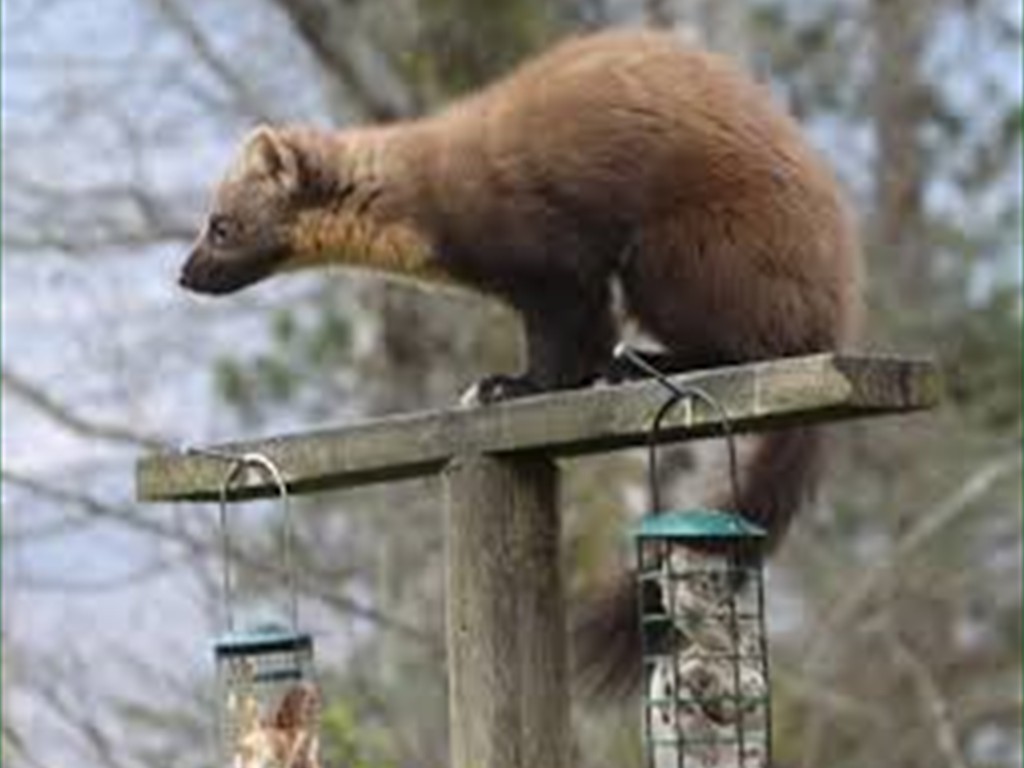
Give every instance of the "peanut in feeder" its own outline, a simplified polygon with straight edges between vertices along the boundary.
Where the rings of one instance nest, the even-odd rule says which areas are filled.
[[[229,457],[233,463],[221,487],[220,520],[223,538],[224,572],[223,576],[225,633],[215,642],[214,651],[217,670],[220,742],[220,765],[224,768],[318,768],[320,697],[313,678],[313,638],[298,629],[298,604],[287,488],[277,467],[261,454],[247,454],[239,457]],[[290,599],[287,622],[266,624],[239,630],[235,629],[230,561],[231,548],[227,512],[227,500],[231,487],[250,468],[261,469],[269,474],[277,485],[284,514],[284,540],[285,564]]]

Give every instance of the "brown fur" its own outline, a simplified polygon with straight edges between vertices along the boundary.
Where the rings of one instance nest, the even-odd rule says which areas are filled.
[[[514,392],[511,381],[542,388],[575,386],[593,379],[608,363],[616,336],[610,301],[612,281],[619,281],[628,309],[643,329],[666,345],[679,368],[703,367],[835,349],[850,341],[858,324],[860,251],[850,215],[834,177],[788,116],[730,61],[656,32],[615,31],[567,41],[489,87],[430,117],[384,127],[325,133],[308,129],[258,130],[216,193],[210,225],[183,270],[182,284],[202,292],[229,292],[281,270],[332,263],[368,267],[435,281],[454,282],[498,296],[521,311],[529,349],[526,378],[500,381],[496,391]],[[765,525],[777,543],[816,475],[819,441],[810,429],[770,434],[755,454],[741,492],[741,511]],[[635,593],[619,584],[610,593],[628,598],[597,601],[615,614],[588,625],[619,633],[625,657],[635,653]],[[227,220],[235,230],[212,235]]]

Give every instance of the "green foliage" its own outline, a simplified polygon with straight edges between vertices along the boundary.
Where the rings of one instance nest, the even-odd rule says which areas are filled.
[[[296,373],[278,356],[271,354],[260,354],[244,363],[232,358],[222,357],[215,364],[214,378],[216,390],[222,398],[249,418],[257,419],[260,409],[270,405],[280,405],[290,400],[296,388]]]
[[[1021,362],[1024,357],[1021,333],[1021,295],[1016,287],[1005,286],[994,292],[988,301],[959,315],[949,323],[942,354],[949,396],[952,402],[983,428],[997,432],[1019,433],[1022,425],[1022,377]]]
[[[323,709],[321,725],[321,757],[324,765],[341,766],[348,768],[394,768],[397,764],[381,734],[369,732],[362,726],[355,706],[344,700],[335,699]]]
[[[461,93],[493,78],[509,69],[527,53],[536,49],[551,38],[555,30],[552,12],[554,5],[539,4],[531,0],[493,0],[483,3],[466,0],[422,0],[419,5],[424,23],[419,33],[418,73],[421,86],[440,97]]]
[[[351,364],[352,320],[332,295],[328,294],[299,311],[282,307],[269,319],[268,350],[250,357],[224,356],[216,361],[213,376],[215,391],[220,398],[238,411],[240,417],[257,422],[272,409],[296,405],[303,397],[316,400],[321,397],[320,376],[311,373],[315,371],[336,372]]]

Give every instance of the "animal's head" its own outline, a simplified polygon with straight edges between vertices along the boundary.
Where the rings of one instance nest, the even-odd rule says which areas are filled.
[[[180,284],[189,290],[210,294],[231,293],[279,272],[332,263],[356,266],[428,280],[447,280],[426,235],[409,217],[411,195],[401,192],[410,178],[383,145],[381,132],[360,129],[339,134],[321,134],[308,129],[277,130],[259,127],[248,138],[216,190],[207,222],[181,273]]]
[[[291,234],[298,217],[306,205],[304,201],[300,152],[284,133],[262,126],[251,133],[214,193],[210,212],[197,242],[182,269],[179,282],[183,287],[200,293],[219,294],[234,292],[285,268],[295,256]]]

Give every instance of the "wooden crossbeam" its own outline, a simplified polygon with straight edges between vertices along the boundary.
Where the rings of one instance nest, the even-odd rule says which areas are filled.
[[[394,416],[349,426],[215,446],[212,450],[229,454],[261,452],[278,466],[293,494],[435,474],[454,457],[462,455],[542,453],[551,458],[577,456],[646,444],[654,411],[667,397],[663,385],[648,379],[625,384],[551,393],[489,406],[450,409]],[[736,432],[753,432],[787,425],[816,423],[881,414],[909,412],[934,406],[941,387],[935,364],[926,360],[876,356],[820,354],[693,372],[672,377],[680,386],[698,385],[722,404]],[[163,453],[141,459],[137,467],[137,496],[142,501],[217,499],[227,466],[222,458],[184,453]],[[721,433],[721,420],[712,409],[695,400],[691,407],[678,407],[665,419],[661,440],[678,441]],[[232,498],[253,498],[278,492],[268,478],[252,472],[232,490]]]

